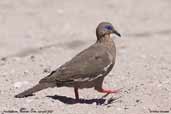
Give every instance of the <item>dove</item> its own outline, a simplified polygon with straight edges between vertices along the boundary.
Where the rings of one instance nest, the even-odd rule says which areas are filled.
[[[97,39],[95,43],[90,46],[86,49],[79,53],[69,61],[65,63],[55,70],[53,71],[47,76],[40,80],[38,84],[27,90],[23,92],[16,95],[15,96],[16,98],[20,98],[27,97],[34,94],[32,93],[34,93],[47,88],[62,87],[70,87],[74,88],[75,97],[78,101],[79,97],[79,93],[78,91],[79,89],[88,88],[93,88],[99,92],[110,94],[111,93],[115,93],[119,92],[119,89],[114,90],[106,89],[103,88],[103,83],[104,79],[107,75],[112,69],[115,63],[116,53],[116,49],[113,37],[111,37],[111,34],[115,34],[114,38],[118,36],[121,37],[120,33],[116,31],[112,24],[109,22],[102,22],[97,26],[96,31],[96,35]]]

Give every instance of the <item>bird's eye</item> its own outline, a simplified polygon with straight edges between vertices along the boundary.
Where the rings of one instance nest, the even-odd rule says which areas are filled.
[[[105,26],[105,28],[109,30],[113,30],[113,27],[111,26]]]

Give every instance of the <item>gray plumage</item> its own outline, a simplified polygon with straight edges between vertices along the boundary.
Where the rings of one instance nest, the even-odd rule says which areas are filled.
[[[115,45],[112,38],[111,39],[110,34],[114,33],[119,36],[121,35],[114,29],[114,28],[111,23],[105,22],[103,22],[98,25],[96,32],[97,39],[96,43],[92,45],[83,51],[78,54],[69,61],[65,63],[65,64],[61,66],[46,77],[40,80],[38,84],[30,89],[27,90],[15,96],[15,97],[20,98],[25,97],[31,95],[36,92],[49,87],[60,87],[65,86],[70,87],[74,87],[76,99],[78,99],[79,98],[78,93],[78,89],[83,88],[90,88],[94,87],[97,91],[101,92],[112,93],[110,92],[115,92],[117,91],[105,90],[102,88],[102,84],[105,76],[111,71],[115,63],[116,51]]]

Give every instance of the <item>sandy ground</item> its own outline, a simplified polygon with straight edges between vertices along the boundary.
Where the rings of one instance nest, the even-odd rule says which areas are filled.
[[[83,0],[28,0],[0,0],[0,87],[0,113],[4,114],[15,113],[23,113],[66,114],[137,114],[160,113],[171,113],[171,0]],[[102,21],[108,21],[112,23],[122,35],[122,38],[114,39],[117,47],[117,61],[115,67],[109,75],[105,78],[104,87],[113,89],[123,88],[122,92],[118,94],[111,94],[106,96],[91,89],[86,89],[80,90],[81,101],[75,103],[74,96],[73,88],[59,88],[47,89],[39,92],[34,96],[18,99],[14,98],[14,95],[32,86],[52,71],[65,62],[71,59],[74,55],[95,42],[96,41],[95,30],[97,24]]]

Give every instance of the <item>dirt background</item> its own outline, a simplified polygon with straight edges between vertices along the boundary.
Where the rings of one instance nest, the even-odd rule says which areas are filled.
[[[28,111],[28,114],[48,113],[55,114],[137,114],[160,113],[171,113],[171,0],[83,0],[10,0],[0,0],[0,86],[0,113],[4,114],[15,113],[25,113],[21,111]],[[122,34],[122,38],[114,39],[117,47],[117,61],[115,67],[109,75],[105,78],[104,87],[113,89],[123,88],[122,92],[118,94],[111,94],[106,96],[91,89],[86,89],[80,90],[81,102],[75,102],[74,97],[74,93],[72,88],[51,88],[38,92],[35,96],[19,99],[14,98],[14,95],[32,86],[45,76],[65,62],[71,59],[76,54],[96,41],[95,30],[97,24],[102,21],[108,21],[112,23],[118,31]]]

